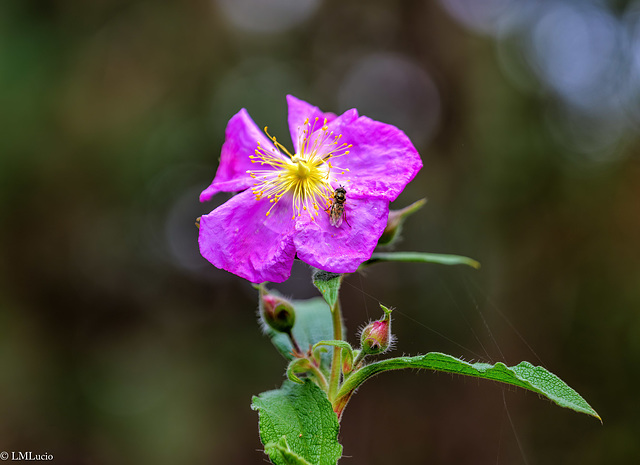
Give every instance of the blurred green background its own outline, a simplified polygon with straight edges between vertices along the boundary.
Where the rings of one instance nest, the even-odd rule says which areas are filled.
[[[346,0],[192,0],[155,2],[139,0],[4,0],[0,10],[0,450],[53,454],[58,464],[264,464],[250,396],[281,385],[285,363],[257,328],[255,291],[244,280],[214,268],[199,256],[194,219],[227,199],[222,193],[205,205],[196,199],[214,176],[227,120],[242,107],[283,141],[287,139],[285,94],[290,93],[332,112],[350,109],[403,128],[421,152],[425,167],[395,203],[397,208],[427,196],[427,206],[407,222],[399,249],[468,255],[482,262],[482,270],[415,264],[384,264],[348,278],[342,294],[350,340],[365,320],[379,317],[378,300],[396,307],[397,355],[441,351],[471,360],[540,363],[576,388],[602,416],[604,425],[529,394],[488,382],[423,372],[386,374],[365,384],[346,409],[340,436],[345,455],[340,464],[631,464],[640,460],[640,400],[638,394],[640,351],[640,166],[638,143],[640,116],[640,2],[605,0],[442,0],[438,1]],[[292,279],[277,288],[299,299],[315,295],[306,265],[295,264]]]

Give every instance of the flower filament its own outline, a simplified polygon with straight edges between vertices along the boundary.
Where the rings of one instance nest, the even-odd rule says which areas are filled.
[[[285,196],[291,197],[293,213],[292,219],[307,212],[313,221],[321,208],[325,211],[330,204],[333,194],[332,183],[338,175],[344,175],[349,169],[342,169],[332,165],[330,159],[348,154],[351,145],[341,142],[341,135],[336,135],[327,128],[327,118],[322,123],[321,127],[316,128],[320,118],[316,118],[312,125],[307,117],[302,127],[298,127],[298,153],[291,155],[284,146],[268,133],[265,126],[265,133],[273,143],[273,147],[264,147],[258,142],[254,155],[250,156],[252,163],[269,166],[265,169],[250,170],[246,172],[257,181],[251,189],[257,201],[266,197],[273,204],[266,213],[267,217],[279,201]]]

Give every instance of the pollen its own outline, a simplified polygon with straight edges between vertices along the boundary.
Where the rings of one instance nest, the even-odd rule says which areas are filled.
[[[254,155],[250,156],[251,162],[265,168],[246,171],[256,182],[251,190],[257,201],[265,197],[273,204],[266,213],[267,217],[282,198],[290,199],[293,211],[292,219],[307,213],[313,221],[320,204],[328,208],[333,197],[332,183],[339,182],[336,177],[349,170],[337,167],[328,160],[348,154],[351,145],[341,141],[342,136],[329,131],[326,119],[315,118],[314,122],[306,119],[302,127],[298,127],[298,143],[299,151],[293,155],[268,132],[268,127],[264,129],[265,133],[273,143],[273,147],[267,148],[258,142]]]

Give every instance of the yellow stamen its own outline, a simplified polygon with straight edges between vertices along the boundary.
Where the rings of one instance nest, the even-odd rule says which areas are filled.
[[[256,182],[252,191],[257,201],[267,196],[272,204],[266,214],[267,217],[280,199],[286,195],[292,199],[293,219],[306,211],[313,221],[313,214],[318,214],[319,204],[329,207],[333,194],[332,183],[340,183],[336,176],[342,175],[347,169],[336,167],[327,160],[347,154],[351,145],[344,143],[339,144],[342,135],[336,135],[328,129],[326,118],[321,123],[318,117],[311,124],[307,117],[302,128],[298,127],[298,142],[299,152],[293,155],[272,136],[264,129],[265,133],[273,143],[273,147],[265,148],[258,141],[254,156],[250,156],[252,163],[258,163],[262,166],[268,165],[267,169],[250,170],[246,171]]]

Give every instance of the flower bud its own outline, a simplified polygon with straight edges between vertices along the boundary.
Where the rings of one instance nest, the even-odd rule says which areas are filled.
[[[386,226],[381,236],[378,241],[378,245],[390,245],[398,239],[404,222],[410,215],[418,211],[426,203],[426,199],[421,199],[400,210],[390,210]]]
[[[383,318],[377,321],[372,322],[363,329],[361,335],[361,349],[363,353],[367,355],[376,355],[381,354],[387,351],[393,342],[393,337],[391,333],[391,310],[381,305],[381,308],[384,310],[385,314]]]
[[[283,333],[290,334],[295,322],[295,311],[293,305],[288,300],[273,294],[267,293],[266,289],[261,288],[260,297],[260,313],[265,324],[274,330]]]

